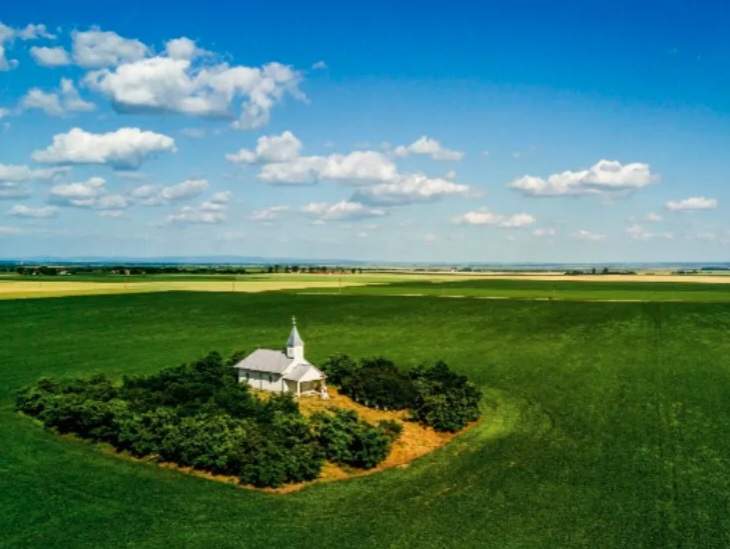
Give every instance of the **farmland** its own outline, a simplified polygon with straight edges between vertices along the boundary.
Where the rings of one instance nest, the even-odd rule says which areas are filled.
[[[0,300],[0,528],[0,546],[89,547],[240,547],[305,546],[338,547],[723,547],[730,544],[730,398],[730,300],[728,286],[672,283],[512,280],[473,280],[437,281],[408,279],[361,286],[270,288],[263,292],[182,291]],[[126,374],[149,373],[205,354],[282,345],[290,315],[297,315],[309,358],[316,363],[339,351],[358,357],[384,354],[404,368],[441,358],[484,389],[484,421],[447,445],[404,467],[345,481],[317,484],[293,494],[264,494],[117,457],[107,449],[47,432],[33,420],[14,412],[14,391],[42,376],[72,376],[103,372],[117,379]]]

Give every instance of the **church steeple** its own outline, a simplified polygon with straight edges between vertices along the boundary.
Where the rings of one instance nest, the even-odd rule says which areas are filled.
[[[304,361],[304,343],[297,329],[295,316],[292,316],[292,328],[287,343],[287,349],[286,353],[288,357],[300,361]]]

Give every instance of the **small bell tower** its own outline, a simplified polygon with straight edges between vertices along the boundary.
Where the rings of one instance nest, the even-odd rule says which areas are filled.
[[[292,318],[292,328],[286,346],[286,355],[290,358],[300,362],[304,361],[304,343],[299,334],[296,324],[296,320],[294,316]]]

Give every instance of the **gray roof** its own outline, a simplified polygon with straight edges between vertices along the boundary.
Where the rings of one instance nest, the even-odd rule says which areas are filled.
[[[303,377],[309,372],[313,371],[317,374],[322,378],[326,376],[318,369],[312,365],[307,363],[302,363],[295,366],[290,372],[286,374],[285,378],[290,380],[297,381]]]
[[[302,340],[295,324],[292,328],[287,343],[287,347],[303,346],[304,344],[303,340]]]
[[[285,354],[280,351],[265,349],[258,349],[252,353],[235,365],[235,368],[271,373],[276,373],[280,374],[294,361]]]

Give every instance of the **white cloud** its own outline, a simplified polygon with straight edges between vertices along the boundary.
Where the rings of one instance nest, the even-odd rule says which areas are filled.
[[[189,179],[177,184],[163,187],[159,187],[154,185],[143,185],[132,190],[130,194],[131,198],[143,205],[150,206],[157,206],[192,198],[198,196],[209,187],[208,181],[204,179]]]
[[[166,201],[175,201],[190,198],[198,195],[208,188],[209,185],[207,180],[203,179],[189,179],[178,184],[162,188],[160,192],[160,197]]]
[[[287,162],[297,159],[302,146],[301,142],[291,131],[284,131],[281,135],[263,136],[258,138],[255,151],[241,148],[238,152],[226,155],[226,159],[234,163],[242,163],[246,164]]]
[[[67,51],[62,47],[41,47],[35,46],[30,49],[30,52],[36,63],[41,66],[48,67],[56,67],[68,65],[71,63],[71,59]]]
[[[713,198],[707,198],[703,196],[698,196],[676,201],[668,201],[665,205],[666,209],[670,211],[677,211],[682,212],[715,209],[719,202]]]
[[[376,217],[381,217],[385,215],[385,210],[370,208],[360,203],[348,201],[341,201],[336,203],[317,202],[309,203],[301,208],[302,212],[315,218],[320,221],[332,221],[355,220]]]
[[[650,212],[650,213],[646,215],[645,220],[649,222],[655,223],[660,222],[663,220],[662,216],[654,212]]]
[[[114,66],[127,62],[133,62],[143,58],[149,53],[149,48],[139,40],[124,38],[114,32],[102,31],[96,27],[88,31],[73,31],[72,36],[72,53],[75,63],[85,68],[98,68]]]
[[[277,219],[284,213],[288,212],[290,208],[284,205],[280,205],[278,206],[274,206],[257,210],[252,213],[251,219],[255,221],[261,221],[266,222],[273,221]]]
[[[605,239],[607,237],[604,235],[599,233],[595,233],[584,229],[579,229],[581,230],[576,231],[572,236],[577,239],[581,240],[592,241],[600,241]]]
[[[41,24],[29,24],[23,28],[12,28],[0,22],[0,71],[7,71],[17,67],[18,61],[14,59],[8,59],[6,55],[6,45],[11,43],[17,39],[25,41],[43,38],[52,39],[56,37],[47,31],[45,25]]]
[[[409,145],[396,147],[395,152],[396,156],[404,157],[412,155],[426,155],[436,160],[455,161],[461,160],[464,156],[464,152],[449,149],[444,147],[436,140],[424,135]]]
[[[97,211],[99,215],[106,217],[118,217],[130,204],[129,199],[121,194],[108,194],[106,187],[106,181],[100,177],[92,177],[85,181],[61,184],[53,186],[50,193],[50,198],[53,203],[59,206],[92,209]]]
[[[9,109],[0,107],[0,120],[8,116],[10,113]]]
[[[453,222],[460,224],[494,226],[502,228],[523,228],[535,223],[536,219],[532,215],[525,213],[520,213],[509,215],[496,214],[485,209],[470,211],[454,218]]]
[[[57,214],[58,208],[51,206],[47,206],[34,208],[25,205],[17,204],[12,207],[9,211],[8,214],[12,216],[34,218],[48,218],[55,217]]]
[[[553,228],[538,228],[533,230],[532,234],[537,237],[553,237],[557,235],[557,230]]]
[[[100,177],[92,177],[85,181],[81,182],[66,183],[56,185],[51,188],[51,199],[59,205],[77,207],[90,208],[94,206],[99,198],[105,193],[105,187],[106,181]]]
[[[274,184],[309,183],[320,181],[328,181],[358,183],[365,183],[377,181],[390,181],[395,179],[397,175],[397,169],[394,163],[384,154],[374,151],[356,151],[346,154],[333,154],[325,156],[300,156],[285,162],[276,162],[264,164],[261,169],[258,176],[261,180]]]
[[[197,47],[196,42],[186,37],[179,37],[181,38],[172,39],[166,42],[165,49],[167,56],[173,59],[184,59],[189,60],[202,55],[209,55],[207,51]]]
[[[61,81],[58,92],[45,92],[38,88],[31,88],[20,101],[20,107],[25,110],[34,109],[39,109],[52,116],[62,116],[71,112],[86,112],[96,109],[93,103],[83,100],[80,96],[72,81],[64,78]]]
[[[550,175],[547,179],[526,175],[511,182],[508,186],[528,196],[541,197],[570,196],[628,192],[642,188],[657,180],[658,176],[652,173],[648,164],[640,163],[621,164],[619,161],[601,160],[588,169],[577,171],[566,171]]]
[[[209,200],[195,206],[185,206],[181,208],[176,212],[167,216],[166,223],[196,224],[218,224],[223,223],[226,219],[227,204],[230,199],[230,193],[224,192],[222,193],[217,193]]]
[[[459,184],[446,179],[438,178],[430,178],[421,174],[400,174],[392,182],[382,183],[360,189],[355,194],[353,199],[373,205],[390,206],[403,205],[434,200],[445,196],[464,195],[470,190],[467,185]]]
[[[634,240],[670,239],[673,239],[673,234],[668,232],[655,233],[655,232],[648,231],[642,226],[638,224],[633,224],[626,229],[626,233]]]
[[[73,128],[67,133],[54,135],[52,144],[45,149],[33,152],[32,157],[36,162],[59,164],[106,164],[116,168],[135,169],[151,155],[160,152],[172,152],[176,151],[174,138],[149,131],[143,131],[138,128],[121,128],[113,132],[98,134],[87,132],[79,128]]]
[[[31,168],[26,165],[20,165],[0,164],[0,182],[13,182],[17,183],[38,180],[48,180],[53,178],[68,171],[68,169],[63,167],[35,169]]]
[[[25,184],[9,181],[0,181],[0,200],[19,199],[30,197],[30,192]]]
[[[113,68],[106,68],[88,73],[85,78],[86,85],[110,98],[115,109],[121,112],[172,112],[205,117],[231,117],[233,104],[240,100],[240,113],[232,125],[238,129],[251,129],[261,127],[268,122],[271,109],[287,95],[304,100],[305,96],[299,89],[301,73],[286,65],[278,63],[269,63],[260,67],[230,66],[226,63],[207,65],[196,63],[191,58],[162,56],[153,56],[121,64]],[[182,55],[184,48],[179,42],[170,50],[176,55]]]
[[[317,70],[323,70],[328,68],[328,66],[325,61],[321,60],[318,61],[312,64],[312,69]]]
[[[394,206],[434,200],[445,196],[464,195],[469,191],[469,187],[444,178],[432,178],[419,173],[401,173],[391,158],[381,152],[369,150],[361,150],[343,154],[301,156],[302,143],[292,132],[286,131],[279,135],[259,137],[255,150],[243,149],[226,156],[229,161],[242,164],[255,164],[260,166],[257,178],[271,184],[308,184],[326,181],[353,184],[357,185],[357,191],[351,199],[351,203],[365,203],[371,206]]]
[[[55,35],[49,32],[44,24],[27,24],[24,28],[15,30],[15,36],[22,40],[32,40],[44,38],[47,39],[56,39]]]

